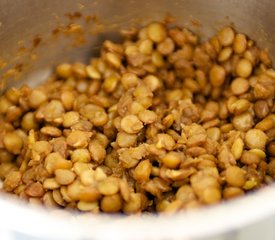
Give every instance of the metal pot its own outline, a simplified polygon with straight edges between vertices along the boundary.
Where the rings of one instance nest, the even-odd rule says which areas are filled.
[[[258,1],[254,0],[241,1],[237,0],[177,0],[171,1],[163,0],[131,1],[123,0],[119,1],[109,0],[96,1],[90,0],[61,0],[57,1],[17,0],[10,1],[0,0],[0,64],[1,90],[10,85],[21,85],[26,82],[30,84],[36,84],[45,79],[50,73],[51,69],[55,64],[66,61],[86,61],[91,55],[96,54],[101,42],[107,38],[115,40],[119,39],[117,31],[126,27],[144,24],[152,20],[161,20],[168,14],[176,17],[177,22],[207,37],[223,26],[231,24],[238,30],[247,34],[261,46],[268,48],[273,59],[275,55],[275,35],[273,30],[275,1],[267,0]],[[78,215],[74,213],[48,213],[45,209],[29,207],[22,203],[4,196],[0,198],[0,211],[2,218],[0,226],[0,239],[77,239],[208,239],[275,239],[275,233],[275,186],[272,185],[247,196],[211,207],[196,210],[171,216],[158,216],[150,215],[125,217],[119,215],[113,216],[99,215]]]

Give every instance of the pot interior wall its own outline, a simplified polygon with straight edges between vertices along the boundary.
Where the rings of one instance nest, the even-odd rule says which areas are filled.
[[[13,1],[0,1],[0,67],[1,89],[9,85],[28,83],[34,85],[43,80],[48,76],[53,66],[61,62],[86,61],[93,55],[97,54],[101,43],[105,39],[119,40],[118,30],[128,27],[142,25],[153,20],[162,20],[168,14],[176,18],[178,24],[185,26],[198,33],[204,38],[212,34],[221,27],[229,24],[256,40],[259,45],[268,49],[273,57],[275,53],[273,26],[275,16],[272,11],[275,6],[275,2],[270,0],[257,1],[253,0],[244,1],[232,0],[213,0],[209,1],[201,0],[178,0],[170,1],[164,0],[132,1],[124,0],[119,1],[111,0],[94,1],[90,0],[67,0],[51,1],[43,0],[39,1],[33,0],[15,0]],[[13,78],[21,80],[13,82]]]

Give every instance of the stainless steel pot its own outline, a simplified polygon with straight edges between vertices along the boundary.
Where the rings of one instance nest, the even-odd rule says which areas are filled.
[[[123,0],[119,1],[109,0],[96,1],[92,0],[61,0],[57,1],[49,0],[16,0],[10,1],[0,0],[0,72],[1,82],[0,86],[2,90],[9,85],[19,85],[25,83],[36,84],[46,78],[55,64],[66,61],[86,61],[92,54],[96,54],[102,40],[107,38],[120,39],[115,31],[134,25],[140,25],[150,21],[163,19],[165,15],[170,14],[176,18],[178,23],[188,27],[206,37],[212,34],[222,26],[230,24],[257,41],[260,46],[268,48],[273,59],[275,55],[275,34],[273,30],[275,1],[267,0],[258,1],[254,0],[241,1],[237,0],[157,0],[140,1],[136,0]],[[0,197],[0,212],[1,216],[0,233],[0,239],[129,239],[264,239],[268,240],[275,239],[275,186],[270,186],[248,196],[212,207],[192,211],[171,216],[96,216],[78,215],[71,213],[47,213],[44,209],[27,207],[23,204],[5,197]]]

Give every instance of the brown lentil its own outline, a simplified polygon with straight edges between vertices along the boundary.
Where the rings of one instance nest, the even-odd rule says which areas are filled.
[[[117,143],[120,147],[125,148],[130,147],[135,145],[137,141],[137,136],[134,134],[130,134],[123,132],[119,132],[117,135],[117,140],[116,138]]]
[[[220,87],[224,82],[226,77],[226,73],[225,69],[221,66],[218,65],[214,65],[211,69],[209,75],[210,73],[210,83],[215,87]]]
[[[274,120],[270,118],[266,118],[256,124],[255,128],[259,129],[263,131],[266,131],[273,128],[274,126]]]
[[[114,213],[120,211],[122,207],[122,200],[120,195],[118,194],[113,194],[115,195],[105,196],[104,196],[102,200],[100,205],[103,212],[112,213]]]
[[[182,161],[183,159],[182,154],[177,152],[171,151],[172,152],[168,152],[162,159],[163,164],[167,167],[170,168],[174,169],[177,168]]]
[[[218,59],[219,62],[224,62],[230,58],[232,54],[233,50],[231,49],[233,48],[227,47],[223,49],[222,50],[219,54]]]
[[[14,157],[13,154],[9,153],[7,150],[1,149],[0,152],[0,163],[12,162],[10,161],[12,161]]]
[[[98,213],[99,211],[99,207],[98,202],[91,202],[79,201],[77,204],[77,208],[81,211],[88,211],[94,213]]]
[[[254,111],[257,117],[261,119],[262,118],[266,117],[269,112],[269,107],[267,102],[263,100],[259,100],[255,102],[254,107]]]
[[[240,159],[241,156],[244,148],[244,143],[242,139],[241,138],[237,138],[239,139],[236,139],[232,145],[231,150],[231,151],[233,155],[236,160]]]
[[[226,181],[230,186],[237,187],[242,187],[244,185],[245,181],[245,172],[243,170],[236,166],[232,166],[226,169],[226,173],[225,175]]]
[[[91,157],[94,161],[101,163],[105,159],[106,155],[106,151],[104,146],[97,141],[91,141],[89,145],[89,149]]]
[[[71,154],[71,158],[72,162],[82,162],[86,163],[90,162],[91,158],[90,154],[88,149],[84,148],[82,149],[78,149],[74,150]]]
[[[22,184],[22,176],[21,172],[17,171],[12,171],[8,173],[3,184],[3,189],[6,191],[10,192],[14,190],[14,189]]]
[[[240,95],[245,93],[247,92],[249,88],[249,84],[248,80],[247,80],[244,78],[237,78],[233,80],[231,84],[231,89],[232,93],[236,95]]]
[[[240,59],[237,63],[236,68],[236,72],[239,77],[247,78],[248,77],[251,75],[253,66],[252,67],[252,63],[249,60],[245,59]]]
[[[43,103],[47,100],[47,95],[43,91],[38,89],[34,89],[31,93],[29,97],[29,103],[30,107],[35,108],[37,108]]]
[[[248,112],[246,112],[239,115],[237,115],[233,118],[232,122],[234,126],[237,130],[243,131],[247,131],[253,127],[253,123],[254,124],[252,115]]]
[[[127,89],[137,86],[139,78],[138,80],[138,78],[136,74],[132,73],[126,73],[122,75],[121,80],[122,86],[126,89]]]
[[[78,122],[80,118],[79,113],[74,111],[69,111],[71,112],[66,112],[63,117],[63,125],[65,128],[69,128],[70,127]]]
[[[85,168],[78,170],[79,171],[78,175],[80,175],[80,180],[83,185],[88,186],[95,186],[95,172],[91,169],[83,169]]]
[[[247,45],[247,40],[245,35],[243,34],[237,33],[233,43],[233,48],[234,52],[238,53],[236,54],[241,54],[245,52]]]
[[[84,186],[77,178],[72,184],[68,185],[67,189],[67,193],[69,198],[75,201],[81,200],[82,201],[93,202],[97,201],[100,197],[101,196],[97,189],[93,186]]]
[[[54,137],[58,137],[62,135],[62,133],[60,129],[56,127],[50,126],[46,126],[44,127],[43,127],[40,129],[41,133]]]
[[[111,195],[116,194],[119,190],[119,179],[118,179],[114,177],[109,177],[103,180],[104,181],[99,182],[97,187],[100,193],[104,195]]]
[[[275,142],[273,141],[272,143],[271,141],[268,145],[267,149],[268,153],[271,157],[275,157]]]
[[[175,140],[170,135],[166,134],[157,134],[157,140],[156,147],[159,148],[163,148],[168,150],[172,150],[175,145]]]
[[[21,137],[15,132],[10,132],[5,135],[3,141],[5,148],[11,153],[15,154],[19,154],[23,146],[23,141]]]
[[[201,43],[197,35],[187,29],[178,27],[169,27],[167,22],[154,22],[138,31],[134,30],[121,44],[105,40],[102,46],[99,57],[91,59],[88,65],[81,63],[64,63],[57,66],[53,75],[47,82],[35,88],[24,86],[20,88],[9,88],[0,98],[0,177],[3,182],[3,190],[27,199],[31,203],[42,203],[48,207],[76,209],[82,211],[95,213],[104,212],[110,213],[121,212],[128,214],[157,211],[169,213],[216,203],[242,195],[261,186],[271,183],[275,176],[275,145],[274,84],[275,72],[271,67],[271,60],[266,51],[262,50],[247,36],[228,27],[221,30],[211,39]]]
[[[82,131],[76,130],[77,131],[73,131],[68,135],[67,140],[67,144],[75,148],[83,148],[87,147],[88,143],[89,134],[86,134],[88,133]]]
[[[141,42],[139,46],[139,49],[140,53],[147,55],[150,55],[152,53],[153,49],[153,43],[150,39],[146,39],[142,41]]]
[[[61,94],[61,101],[64,106],[66,110],[71,110],[73,108],[73,104],[75,100],[75,94],[71,91],[63,91]]]
[[[125,117],[121,120],[121,129],[130,134],[134,134],[139,132],[143,127],[143,125],[141,121],[139,120],[137,116],[133,115],[129,115]]]
[[[225,199],[229,199],[237,197],[244,195],[244,191],[240,188],[236,187],[227,187],[225,188],[224,188],[223,192],[223,196]]]
[[[55,178],[56,182],[60,184],[61,185],[67,185],[71,184],[74,180],[76,176],[75,173],[67,169],[59,169],[55,170]]]
[[[43,188],[46,189],[52,190],[57,189],[60,187],[59,183],[54,179],[56,178],[47,178],[43,183]]]
[[[251,149],[257,148],[260,149],[264,150],[265,149],[266,141],[267,143],[267,138],[266,134],[262,131],[258,129],[252,129],[248,130],[245,136],[245,141],[247,146]]]
[[[244,164],[250,165],[248,164],[258,164],[260,161],[261,160],[259,156],[254,153],[247,151],[245,151],[242,155],[240,160],[242,160],[240,161]]]
[[[221,44],[221,45],[226,46],[228,46],[232,44],[233,43],[235,34],[233,29],[230,27],[226,27],[219,31],[218,35],[218,39]]]
[[[166,31],[165,27],[160,23],[155,22],[148,25],[147,29],[147,33],[149,38],[150,39],[154,42],[161,42],[165,39],[167,34]]]
[[[145,110],[140,112],[139,112],[138,116],[141,121],[145,124],[150,124],[156,121],[157,119],[157,114],[154,112],[150,110]]]
[[[142,204],[141,195],[140,193],[131,193],[130,196],[130,198],[128,202],[123,205],[123,210],[124,212],[129,214],[130,213],[135,213],[141,211]]]
[[[135,169],[134,172],[133,176],[135,180],[137,180],[139,182],[144,182],[148,181],[152,170],[152,166],[149,160],[144,160],[140,162]]]
[[[22,119],[21,124],[22,128],[28,132],[29,130],[34,129],[36,130],[38,127],[38,122],[36,122],[34,113],[33,112],[29,112],[25,114]]]
[[[62,63],[64,64],[61,64],[56,67],[56,71],[57,75],[63,78],[67,78],[70,77],[71,73],[71,65],[67,63]]]
[[[45,159],[44,165],[47,171],[51,174],[57,169],[70,169],[72,166],[72,162],[65,159],[63,157],[59,152],[55,152],[48,154],[46,158]]]
[[[26,186],[25,191],[24,191],[27,196],[32,197],[42,197],[44,193],[44,190],[42,184],[38,182],[34,182],[36,183],[32,183]]]

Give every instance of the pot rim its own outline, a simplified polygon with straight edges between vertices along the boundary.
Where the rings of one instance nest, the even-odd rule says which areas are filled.
[[[5,217],[1,224],[1,228],[5,230],[14,231],[33,236],[42,236],[51,239],[79,239],[83,238],[88,239],[145,239],[185,239],[203,237],[234,231],[248,225],[259,221],[272,215],[275,211],[275,183],[248,195],[212,206],[169,215],[135,215],[131,216],[119,215],[109,215],[103,214],[99,215],[85,214],[81,215],[68,211],[50,211],[44,208],[36,206],[27,208],[25,203],[5,197],[0,199],[0,205],[1,215]]]

